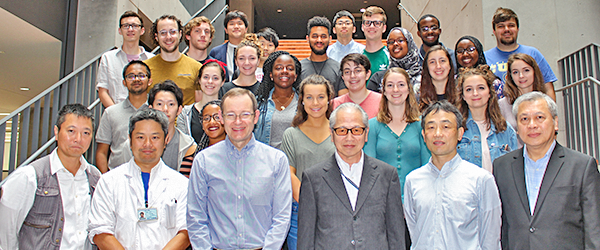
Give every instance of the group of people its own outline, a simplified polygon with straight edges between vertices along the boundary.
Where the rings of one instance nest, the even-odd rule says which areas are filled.
[[[229,41],[208,51],[215,29],[207,17],[197,17],[184,26],[174,15],[163,15],[152,24],[152,32],[161,52],[156,57],[138,44],[145,31],[142,18],[130,10],[121,15],[118,32],[123,36],[123,46],[103,54],[99,68],[97,90],[105,109],[96,131],[92,112],[78,103],[61,107],[54,129],[57,146],[52,153],[14,171],[4,183],[0,200],[0,249],[11,249],[105,249],[367,249],[600,249],[600,173],[595,159],[562,146],[555,141],[559,123],[553,85],[556,78],[539,50],[517,43],[519,24],[517,15],[510,9],[498,8],[492,22],[498,46],[486,52],[478,39],[471,36],[460,37],[453,51],[440,43],[441,21],[430,13],[420,18],[417,33],[423,43],[419,49],[409,31],[399,26],[390,29],[385,46],[382,42],[387,20],[384,9],[373,5],[364,11],[361,26],[366,38],[366,46],[351,39],[356,29],[354,16],[346,10],[338,11],[332,21],[318,15],[308,20],[306,38],[312,51],[309,57],[301,61],[288,52],[276,50],[280,41],[272,28],[263,28],[255,34],[248,33],[248,19],[241,10],[227,13],[224,24]],[[83,157],[95,134],[96,148],[95,168]],[[178,51],[182,38],[190,46],[186,56]],[[332,33],[338,37],[330,46]]]

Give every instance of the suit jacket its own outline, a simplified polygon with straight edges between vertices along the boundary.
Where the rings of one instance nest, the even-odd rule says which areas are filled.
[[[353,211],[342,179],[340,170],[334,156],[304,171],[302,179],[299,202],[298,223],[298,249],[302,250],[307,249],[405,249],[405,227],[401,197],[401,190],[396,169],[388,164],[364,154],[364,165],[355,210]]]
[[[525,181],[523,149],[516,150],[495,160],[493,169],[502,203],[502,249],[600,249],[600,175],[596,161],[591,157],[561,146],[557,143],[551,156],[541,184],[538,198],[533,216],[531,216]]]
[[[219,45],[215,47],[209,52],[209,56],[210,56],[226,64],[227,64],[227,51],[229,42],[226,42],[226,43]],[[228,76],[232,76],[233,72],[228,71],[227,74]],[[235,59],[234,62],[234,72],[237,67],[235,64]],[[228,81],[230,81],[229,79],[228,77]]]

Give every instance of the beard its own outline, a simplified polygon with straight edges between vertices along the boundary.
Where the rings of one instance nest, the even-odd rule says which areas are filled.
[[[328,43],[323,43],[327,45],[321,50],[319,50],[312,46],[314,45],[310,44],[309,43],[312,52],[316,55],[322,55],[326,54],[327,49],[328,47]]]
[[[134,89],[128,89],[129,94],[134,95],[140,95],[147,92],[147,87],[145,88],[142,88],[138,90]],[[147,83],[145,85],[147,86]]]
[[[501,37],[500,42],[504,45],[511,45],[515,44],[516,41],[517,40],[511,37],[510,39],[502,39]]]
[[[171,53],[179,49],[179,43],[177,40],[174,44],[173,48],[171,49],[169,49],[161,45],[160,44],[161,51],[168,53]]]

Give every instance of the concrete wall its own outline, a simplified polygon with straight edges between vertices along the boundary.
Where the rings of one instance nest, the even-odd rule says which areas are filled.
[[[164,14],[172,14],[178,17],[183,22],[187,22],[190,18],[190,14],[179,0],[167,0],[155,1],[133,0],[83,0],[79,2],[77,26],[77,32],[75,52],[75,69],[101,53],[115,46],[120,46],[122,43],[122,37],[118,33],[119,24],[117,19],[127,10],[140,11],[153,21]],[[152,23],[144,23],[146,29],[146,33],[151,32]]]

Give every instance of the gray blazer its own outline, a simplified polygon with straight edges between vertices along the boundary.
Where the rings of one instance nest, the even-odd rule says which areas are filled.
[[[502,203],[502,249],[600,249],[600,175],[596,161],[591,157],[561,146],[557,143],[549,161],[540,189],[533,216],[531,216],[525,181],[523,149],[516,150],[495,160],[493,170]]]
[[[341,173],[334,156],[304,171],[300,192],[298,218],[298,250],[311,249],[405,249],[405,227],[401,197],[401,190],[397,170],[388,164],[364,154],[364,165],[355,210],[353,211],[341,177]]]

